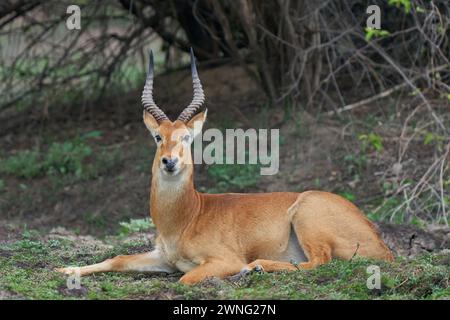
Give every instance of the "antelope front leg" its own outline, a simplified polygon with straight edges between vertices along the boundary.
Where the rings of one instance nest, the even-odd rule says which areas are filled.
[[[204,263],[196,267],[181,277],[179,281],[182,283],[191,285],[200,282],[208,277],[215,277],[222,278],[233,275],[239,272],[246,264],[235,261],[211,260]]]
[[[117,256],[111,259],[108,259],[100,263],[90,265],[82,267],[69,267],[56,269],[56,271],[67,274],[79,273],[80,276],[83,276],[95,273],[104,272],[164,272],[170,273],[176,271],[176,270],[167,263],[164,257],[158,249],[147,253],[131,255],[123,255]]]

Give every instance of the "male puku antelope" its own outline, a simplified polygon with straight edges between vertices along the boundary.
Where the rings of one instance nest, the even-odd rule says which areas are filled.
[[[394,257],[381,239],[372,224],[354,204],[339,196],[331,193],[318,191],[245,194],[236,193],[216,194],[199,193],[194,187],[191,144],[195,136],[194,123],[203,125],[207,114],[206,110],[198,113],[203,105],[205,97],[197,71],[195,58],[191,50],[191,68],[193,83],[193,100],[182,112],[176,121],[171,121],[155,103],[153,97],[153,57],[151,53],[148,73],[142,96],[144,122],[154,138],[158,147],[153,162],[150,201],[150,213],[158,233],[154,251],[133,255],[121,255],[103,262],[79,268],[62,268],[57,271],[69,274],[75,272],[85,275],[101,272],[172,272],[181,271],[185,273],[179,281],[186,284],[195,284],[209,277],[223,278],[258,268],[268,272],[287,270],[309,269],[328,262],[333,258],[350,259],[355,255],[391,261]]]

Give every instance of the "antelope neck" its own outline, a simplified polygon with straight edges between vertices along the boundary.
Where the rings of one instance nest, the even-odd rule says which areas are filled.
[[[193,165],[188,165],[185,169],[176,176],[166,176],[158,169],[153,172],[151,187],[150,207],[152,219],[159,233],[167,235],[181,234],[184,229],[199,211],[201,206],[199,196],[194,187],[193,180]]]

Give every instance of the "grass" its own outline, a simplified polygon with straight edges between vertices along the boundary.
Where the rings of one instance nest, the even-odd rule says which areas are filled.
[[[223,164],[217,164],[208,168],[208,175],[214,179],[214,187],[208,189],[208,193],[217,193],[230,192],[230,190],[237,191],[244,191],[249,188],[255,187],[258,183],[260,178],[260,166],[248,164],[244,165],[235,164],[231,165]]]
[[[150,229],[151,227],[155,227],[153,223],[150,218],[145,218],[143,219],[132,219],[131,218],[129,222],[120,222],[120,228],[119,235],[122,236],[126,236],[136,232],[146,231]]]
[[[252,274],[235,283],[230,280],[206,281],[196,286],[186,286],[176,282],[182,274],[168,275],[158,274],[154,275],[138,273],[132,274],[111,273],[85,277],[81,278],[81,289],[68,290],[66,277],[53,271],[54,267],[94,263],[113,256],[148,250],[150,246],[147,240],[136,240],[126,241],[120,236],[108,238],[108,243],[115,243],[115,247],[111,248],[75,238],[42,238],[36,232],[26,231],[20,239],[0,246],[0,292],[4,292],[11,298],[40,299],[108,299],[141,298],[174,299],[353,299],[444,299],[450,297],[449,281],[450,267],[450,254],[427,254],[411,260],[398,257],[394,263],[383,263],[366,259],[356,258],[351,261],[336,261],[309,271],[300,270],[291,273],[283,272],[276,273]],[[381,276],[381,289],[368,289],[366,283],[369,275],[366,268],[371,265],[380,266]],[[131,226],[143,223],[130,222]]]
[[[64,177],[69,177],[73,180],[83,180],[95,177],[108,170],[113,166],[118,163],[118,152],[113,151],[94,153],[93,149],[88,145],[89,140],[101,136],[101,131],[92,131],[64,142],[53,142],[46,148],[35,148],[21,151],[4,159],[0,160],[0,173],[24,179],[31,179],[46,176],[50,178],[55,182]]]

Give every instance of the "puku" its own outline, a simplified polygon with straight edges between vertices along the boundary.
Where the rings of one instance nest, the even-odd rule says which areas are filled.
[[[319,191],[234,194],[207,194],[198,192],[194,187],[191,145],[194,138],[194,122],[203,125],[206,119],[206,111],[199,112],[204,102],[205,97],[197,71],[194,54],[191,49],[191,69],[194,93],[192,102],[182,111],[177,120],[171,121],[155,103],[153,97],[153,57],[150,53],[149,69],[142,96],[144,123],[154,137],[157,147],[153,163],[150,199],[150,213],[158,233],[154,250],[148,253],[120,256],[90,266],[62,268],[57,271],[70,274],[78,270],[82,276],[94,273],[115,271],[126,272],[185,272],[180,281],[186,284],[195,284],[209,277],[226,277],[258,268],[267,272],[283,270],[293,271],[312,268],[328,262],[333,258],[349,260],[356,255],[389,261],[393,261],[393,255],[377,233],[373,225],[355,205],[340,196],[331,193]]]

